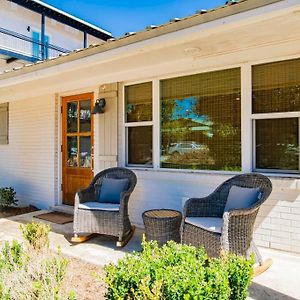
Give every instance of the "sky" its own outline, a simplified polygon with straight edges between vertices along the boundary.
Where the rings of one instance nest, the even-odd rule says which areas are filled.
[[[100,27],[112,33],[116,38],[128,32],[134,32],[139,31],[150,25],[159,25],[167,22],[173,18],[179,18],[194,14],[197,10],[214,8],[221,5],[224,5],[226,0],[162,0],[158,1],[134,0],[129,1],[119,0],[89,0],[43,0],[47,3]]]

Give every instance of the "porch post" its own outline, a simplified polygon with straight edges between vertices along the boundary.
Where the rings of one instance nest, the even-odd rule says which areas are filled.
[[[84,35],[84,48],[87,48],[87,33],[85,30]]]
[[[252,122],[251,118],[252,110],[252,69],[251,64],[247,63],[241,66],[241,145],[242,167],[242,172],[252,172]]]
[[[43,12],[41,15],[41,57],[43,61],[45,58],[45,15]]]

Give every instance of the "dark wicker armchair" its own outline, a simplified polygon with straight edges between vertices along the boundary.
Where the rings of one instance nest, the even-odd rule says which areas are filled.
[[[118,237],[117,246],[124,246],[132,236],[135,227],[131,225],[128,212],[128,204],[130,196],[135,187],[137,180],[136,175],[130,169],[116,167],[107,169],[97,174],[87,188],[78,192],[75,197],[74,216],[74,237],[73,241],[80,241],[80,235],[85,234],[82,241],[85,240],[86,234],[94,234],[94,233],[114,236]],[[104,208],[86,209],[84,204],[88,202],[96,203],[100,193],[103,178],[108,178],[121,179],[128,178],[128,189],[121,194],[120,204],[103,204]]]
[[[255,220],[260,207],[268,197],[272,190],[272,185],[270,181],[267,177],[260,174],[244,174],[238,175],[226,181],[217,188],[213,193],[206,197],[202,198],[191,198],[185,203],[182,224],[181,228],[182,232],[182,243],[189,244],[198,247],[204,246],[207,252],[210,257],[216,257],[220,255],[221,249],[230,252],[248,257],[251,253],[255,253],[256,261],[262,266],[262,259],[253,241],[253,233]],[[229,192],[232,186],[236,186],[246,188],[259,188],[260,194],[259,200],[249,207],[244,209],[232,210],[228,212],[224,212]],[[196,217],[215,218],[218,224],[215,228],[200,227],[192,224],[188,220]]]

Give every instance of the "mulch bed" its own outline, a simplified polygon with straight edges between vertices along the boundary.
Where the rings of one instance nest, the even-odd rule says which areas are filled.
[[[35,207],[31,205],[27,207],[9,207],[0,209],[0,218],[5,218],[18,215],[24,214],[36,211],[38,211],[39,210]]]
[[[81,300],[88,300],[103,299],[106,291],[106,286],[104,282],[104,277],[105,273],[102,267],[83,262],[77,259],[71,258],[68,257],[69,263],[66,276],[64,282],[62,289],[68,292],[74,291],[76,295],[76,299]]]

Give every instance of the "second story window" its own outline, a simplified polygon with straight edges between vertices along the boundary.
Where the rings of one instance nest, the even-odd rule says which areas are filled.
[[[42,52],[41,37],[40,32],[34,31],[32,33],[33,44],[32,42],[32,55],[33,57],[38,59],[42,59]],[[48,35],[45,35],[44,40],[44,59],[48,59],[49,57],[49,46],[50,40]]]

